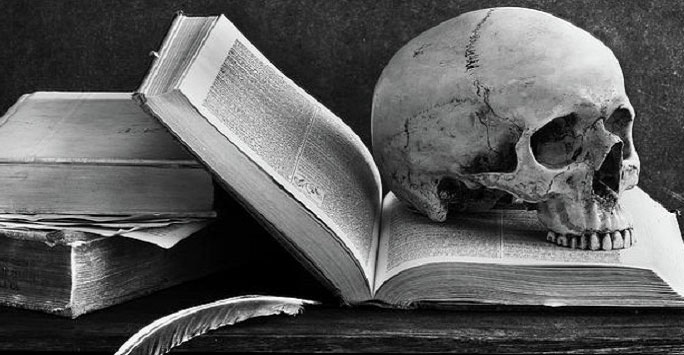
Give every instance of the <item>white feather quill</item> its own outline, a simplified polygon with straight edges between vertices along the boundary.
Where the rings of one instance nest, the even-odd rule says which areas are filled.
[[[250,295],[226,299],[182,310],[159,319],[141,329],[121,346],[115,355],[134,354],[163,354],[175,347],[195,337],[220,327],[237,323],[250,318],[280,314],[296,315],[303,310],[303,306],[316,304],[318,302],[294,298],[268,296]]]

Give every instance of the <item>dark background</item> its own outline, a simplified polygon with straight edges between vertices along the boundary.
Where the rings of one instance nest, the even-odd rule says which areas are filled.
[[[223,13],[282,71],[348,123],[366,144],[370,145],[370,110],[373,87],[383,68],[395,51],[413,37],[445,20],[467,11],[494,6],[522,6],[543,10],[570,21],[587,30],[611,47],[623,66],[628,94],[637,113],[634,129],[635,143],[642,160],[641,187],[671,210],[684,209],[684,183],[680,177],[684,171],[684,124],[682,102],[684,90],[684,3],[677,1],[490,1],[317,1],[311,0],[281,1],[0,1],[0,94],[0,109],[3,113],[21,94],[39,90],[135,91],[152,61],[147,53],[158,48],[177,10],[193,15],[213,15]]]

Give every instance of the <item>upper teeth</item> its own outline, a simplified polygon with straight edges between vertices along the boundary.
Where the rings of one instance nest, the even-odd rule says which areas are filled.
[[[589,234],[585,234],[581,236],[573,235],[565,235],[549,231],[547,235],[547,240],[560,246],[580,249],[601,250],[610,250],[626,248],[636,244],[636,237],[632,229],[626,229],[621,231],[616,231],[608,233],[598,233],[594,232]]]

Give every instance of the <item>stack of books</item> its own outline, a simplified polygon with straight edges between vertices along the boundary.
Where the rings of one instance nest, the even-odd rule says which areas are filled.
[[[128,93],[38,92],[22,96],[0,120],[0,141],[4,143],[0,155],[0,292],[0,304],[43,310],[72,317],[210,272],[213,264],[200,258],[213,241],[205,235],[216,214],[214,210],[214,189],[211,175],[167,130],[135,104]]]

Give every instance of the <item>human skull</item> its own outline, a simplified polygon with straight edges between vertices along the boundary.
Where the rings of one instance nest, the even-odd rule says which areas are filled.
[[[628,247],[634,243],[631,220],[619,203],[619,195],[637,184],[640,165],[632,140],[632,125],[635,113],[625,92],[621,67],[611,50],[587,32],[547,13],[523,8],[492,8],[467,13],[442,23],[413,39],[396,53],[384,70],[375,88],[372,112],[372,134],[374,154],[384,179],[395,194],[434,221],[445,221],[448,208],[460,210],[490,209],[502,197],[511,194],[515,199],[537,204],[538,218],[549,231],[547,239],[560,245],[581,249],[608,250]]]

